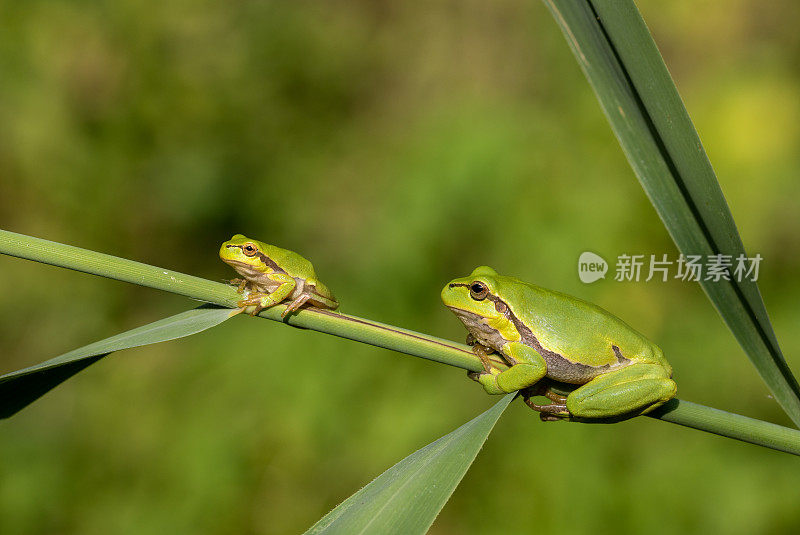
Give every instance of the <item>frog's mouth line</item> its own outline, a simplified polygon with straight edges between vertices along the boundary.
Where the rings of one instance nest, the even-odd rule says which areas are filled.
[[[476,313],[453,306],[445,305],[457,316],[471,334],[484,345],[488,347],[496,348],[502,345],[503,341],[502,337],[499,331],[490,326],[486,322],[486,318]]]
[[[486,318],[483,316],[474,312],[457,307],[448,305],[444,305],[448,308],[461,319],[466,319],[473,323],[479,322],[485,324]]]
[[[232,266],[249,266],[251,265],[237,260],[229,259],[223,259],[224,262]]]
[[[470,325],[479,324],[495,331],[497,329],[493,329],[486,324],[486,318],[474,312],[457,307],[448,305],[444,305],[448,308],[458,317],[463,321],[467,320]]]
[[[266,273],[255,268],[251,265],[247,263],[236,260],[228,259],[223,259],[223,261],[231,266],[241,275],[247,277],[256,277]]]
[[[471,311],[466,310],[455,306],[445,305],[448,308],[460,319],[464,318],[468,319],[472,322],[481,321],[483,317]]]
[[[235,268],[247,268],[254,271],[254,268],[249,264],[237,260],[227,259],[223,259],[224,262],[231,266]]]

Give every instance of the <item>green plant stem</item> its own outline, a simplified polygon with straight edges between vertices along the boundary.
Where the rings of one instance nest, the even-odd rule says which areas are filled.
[[[234,309],[242,297],[233,286],[85,249],[6,231],[0,229],[0,253],[171,292],[194,299]],[[460,346],[451,342],[397,327],[348,315],[318,309],[306,308],[282,319],[280,315],[284,307],[276,306],[262,311],[258,316],[297,327],[310,329],[401,352],[473,371],[483,370],[480,361],[467,346]]]
[[[648,416],[665,421],[769,448],[794,454],[800,456],[800,431],[786,427],[705,406],[691,402],[677,399],[673,399],[663,406],[653,411]]]
[[[235,308],[240,296],[232,286],[133,261],[75,247],[6,231],[0,229],[0,253],[155,288],[226,307]],[[393,326],[353,316],[317,309],[303,309],[282,320],[280,316],[283,306],[275,306],[261,312],[258,316],[294,326],[318,331],[412,355],[472,371],[482,371],[482,364],[468,346]],[[800,455],[800,431],[685,401],[675,399],[648,415],[654,418],[778,450]]]

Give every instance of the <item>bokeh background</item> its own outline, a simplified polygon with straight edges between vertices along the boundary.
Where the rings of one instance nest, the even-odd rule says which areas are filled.
[[[577,256],[587,249],[613,260],[618,254],[678,254],[630,169],[582,74],[544,4],[528,1],[314,2],[310,1],[126,2],[5,1],[0,12],[0,226],[221,281],[234,275],[216,256],[220,242],[239,232],[304,253],[343,304],[342,311],[461,341],[464,327],[438,302],[441,285],[480,264],[599,303],[657,341],[673,364],[681,398],[781,424],[789,423],[696,283],[580,283],[576,270]],[[192,338],[113,354],[0,426],[0,532],[5,534],[294,533],[303,531],[327,511],[395,462],[481,412],[494,401],[457,369],[329,336],[241,317]],[[431,533],[787,533],[800,528],[795,457],[645,418],[614,425],[544,424],[521,403],[510,406]],[[763,255],[760,286],[789,364],[799,372],[800,182],[799,4],[790,0],[713,2],[643,0],[639,3],[711,157],[748,252]],[[3,256],[0,260],[1,372],[8,372],[195,305],[169,294]]]

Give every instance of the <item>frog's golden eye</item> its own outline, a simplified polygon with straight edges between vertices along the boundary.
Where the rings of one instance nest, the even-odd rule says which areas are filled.
[[[479,281],[474,281],[469,285],[470,293],[471,297],[475,300],[479,301],[485,299],[489,292],[488,287],[483,283]]]
[[[251,257],[255,256],[258,252],[258,250],[254,244],[250,243],[245,243],[241,248],[241,249],[246,256]]]

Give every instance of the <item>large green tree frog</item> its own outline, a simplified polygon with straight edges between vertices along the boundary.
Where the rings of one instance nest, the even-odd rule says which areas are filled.
[[[571,296],[539,287],[511,277],[499,275],[490,267],[480,266],[467,277],[454,279],[445,286],[441,294],[442,300],[466,326],[470,334],[467,341],[484,363],[485,371],[471,375],[491,394],[501,394],[522,390],[527,404],[541,413],[542,419],[557,419],[573,416],[580,418],[601,418],[648,412],[675,396],[677,387],[671,378],[672,370],[660,348],[618,318],[600,307]],[[554,381],[578,386],[565,397],[546,386]],[[500,354],[510,367],[502,371],[487,358],[486,353],[492,350]],[[543,394],[553,402],[545,405],[535,405],[529,396]]]
[[[223,243],[219,252],[220,258],[235,269],[243,278],[230,281],[239,285],[238,291],[242,294],[246,288],[250,292],[238,304],[243,310],[247,307],[254,307],[250,313],[254,315],[266,308],[279,304],[286,300],[292,300],[282,313],[282,317],[296,310],[306,303],[319,308],[334,309],[338,308],[338,303],[328,288],[318,280],[313,267],[309,261],[297,253],[258,241],[250,239],[240,234],[236,234],[230,240]]]

